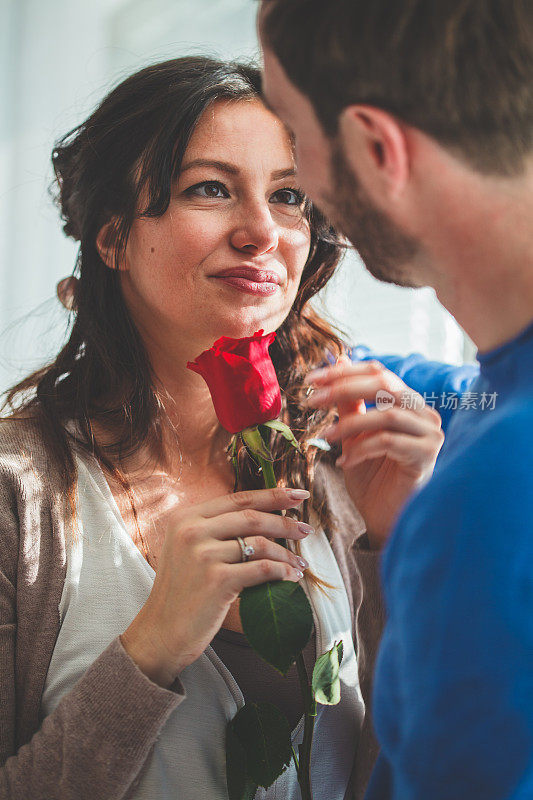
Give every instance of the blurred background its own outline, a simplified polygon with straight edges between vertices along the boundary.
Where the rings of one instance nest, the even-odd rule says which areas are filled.
[[[73,271],[78,247],[63,235],[60,221],[48,191],[52,178],[50,156],[55,140],[82,121],[112,86],[147,63],[192,53],[203,53],[228,58],[259,59],[255,28],[255,0],[90,0],[0,0],[0,391],[53,355],[64,339],[68,316],[54,296],[56,282]],[[475,349],[448,313],[438,303],[431,289],[407,290],[378,283],[367,274],[354,252],[350,252],[318,303],[322,311],[346,332],[351,342],[366,344],[382,353],[422,352],[430,358],[456,363],[475,360]]]

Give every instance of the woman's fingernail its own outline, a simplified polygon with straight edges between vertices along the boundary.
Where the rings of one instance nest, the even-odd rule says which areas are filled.
[[[302,572],[299,570],[295,570],[296,574],[299,580],[303,578],[303,572]]]
[[[307,561],[301,557],[297,556],[296,561],[297,559],[298,564],[304,569],[307,569],[309,565]]]
[[[336,364],[351,364],[351,360],[347,354],[343,352],[337,359]]]
[[[328,389],[318,389],[313,391],[311,395],[307,398],[307,402],[311,404],[319,403],[324,401],[328,399],[330,393]]]
[[[310,492],[306,490],[302,489],[287,489],[287,494],[291,499],[298,500],[302,500],[310,498]]]
[[[305,534],[309,534],[314,532],[314,528],[310,525],[304,522],[298,522],[297,525],[299,530]]]

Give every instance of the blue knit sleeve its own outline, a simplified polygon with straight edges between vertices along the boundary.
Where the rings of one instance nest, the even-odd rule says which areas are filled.
[[[423,355],[416,353],[405,356],[377,354],[364,345],[357,345],[349,348],[349,354],[353,362],[373,360],[378,361],[401,378],[408,386],[423,396],[427,403],[435,408],[441,414],[443,431],[446,431],[454,411],[459,406],[459,398],[468,389],[479,374],[479,368],[477,364],[471,364],[460,366],[456,366],[426,359]]]

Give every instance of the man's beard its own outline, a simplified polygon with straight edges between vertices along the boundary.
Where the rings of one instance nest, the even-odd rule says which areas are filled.
[[[324,200],[332,222],[352,243],[357,250],[368,271],[378,280],[406,287],[417,287],[424,284],[418,283],[409,274],[409,266],[420,252],[420,245],[415,239],[405,234],[381,211],[375,207],[355,176],[343,152],[340,142],[335,139],[331,154],[331,165],[333,184],[333,192],[324,195]]]

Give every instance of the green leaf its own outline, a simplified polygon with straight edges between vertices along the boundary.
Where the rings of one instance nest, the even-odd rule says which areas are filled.
[[[340,641],[318,659],[313,669],[312,684],[313,693],[316,701],[325,705],[335,705],[340,701],[341,691],[339,675],[340,664],[343,656],[343,642]]]
[[[285,770],[292,759],[291,732],[290,727],[286,718],[277,707],[269,703],[252,703],[241,708],[230,723],[233,732],[245,756],[246,773],[254,783],[267,789]]]
[[[267,447],[270,447],[271,436],[272,432],[270,428],[266,424],[262,423],[257,426],[265,443]]]
[[[250,645],[261,657],[285,676],[290,667],[309,640],[313,629],[313,615],[306,595],[300,584],[290,581],[277,581],[246,588],[241,592],[240,613],[243,630]]]
[[[241,433],[244,442],[252,456],[260,457],[267,461],[273,462],[273,457],[269,449],[266,445],[257,427],[245,428]]]
[[[228,723],[226,731],[226,771],[229,800],[253,800],[257,790],[257,784],[247,775],[246,764],[246,752],[233,728],[233,720]]]
[[[303,455],[302,451],[291,429],[284,423],[280,419],[275,419],[262,424],[270,428],[281,433],[283,436],[289,443],[292,446],[296,449]]]

